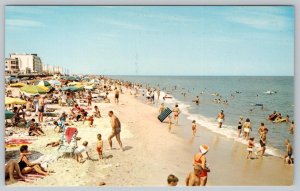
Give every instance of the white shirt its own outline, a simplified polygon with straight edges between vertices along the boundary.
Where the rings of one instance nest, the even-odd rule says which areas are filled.
[[[74,152],[76,154],[80,154],[87,151],[87,148],[85,146],[81,145],[82,146],[77,147]]]

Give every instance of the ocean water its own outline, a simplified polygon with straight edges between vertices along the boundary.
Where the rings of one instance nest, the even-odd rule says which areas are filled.
[[[168,93],[173,99],[165,99],[168,106],[173,107],[176,102],[184,115],[185,114],[187,119],[192,120],[196,120],[198,124],[212,131],[223,135],[231,139],[247,144],[242,138],[237,138],[237,127],[240,116],[243,116],[244,120],[248,117],[251,121],[253,130],[250,135],[255,137],[257,144],[259,140],[258,129],[262,121],[269,130],[267,138],[267,153],[278,156],[282,154],[285,150],[284,140],[288,138],[293,142],[293,137],[289,132],[290,124],[284,123],[273,123],[266,118],[275,110],[281,113],[284,118],[288,114],[293,121],[294,117],[294,77],[227,77],[220,77],[178,76],[110,76],[111,78],[134,82],[143,84],[144,89],[147,85],[155,88],[159,87],[161,91],[161,101],[164,93]],[[224,110],[225,116],[225,120],[222,130],[217,127],[216,117],[220,110]],[[222,104],[218,104],[212,101],[217,97],[212,94],[219,93],[223,100],[228,100],[228,105]],[[198,105],[191,101],[198,95],[200,98],[200,104]],[[278,92],[271,95],[264,93],[268,91]],[[264,104],[263,109],[255,104]],[[235,93],[237,91],[242,93]],[[186,93],[184,97],[183,93]]]

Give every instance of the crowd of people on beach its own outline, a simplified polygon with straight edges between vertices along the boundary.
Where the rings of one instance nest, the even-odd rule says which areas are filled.
[[[71,138],[75,138],[75,145],[71,154],[78,163],[82,163],[88,160],[93,160],[88,151],[88,141],[83,141],[82,145],[77,146],[77,141],[81,141],[81,137],[75,136],[78,129],[71,127],[78,125],[78,122],[87,123],[90,128],[96,127],[93,125],[94,119],[103,117],[98,106],[94,104],[94,110],[92,109],[93,103],[99,102],[110,103],[108,96],[110,92],[113,94],[115,104],[119,104],[120,91],[122,94],[122,86],[128,86],[129,84],[100,77],[94,85],[93,89],[77,88],[82,91],[64,91],[63,87],[70,87],[70,83],[78,84],[82,82],[81,78],[75,81],[60,79],[61,84],[57,85],[48,86],[49,91],[45,94],[39,93],[29,93],[16,88],[14,90],[18,96],[13,95],[13,89],[9,87],[11,84],[6,84],[6,100],[11,99],[18,99],[19,102],[5,103],[6,111],[12,113],[12,116],[5,120],[7,129],[5,138],[8,139],[15,134],[23,133],[25,137],[32,137],[47,136],[44,127],[54,125],[53,131],[61,135],[59,140],[47,143],[45,147],[57,147],[59,149],[67,143],[67,134],[71,132]],[[17,181],[14,177],[14,171],[22,180],[26,180],[26,175],[33,172],[46,176],[53,172],[48,170],[39,163],[32,163],[29,159],[32,152],[29,151],[28,145],[12,144],[6,141],[6,148],[12,148],[19,145],[20,156],[6,162],[5,170],[6,178],[9,179],[8,183],[13,183]],[[119,119],[112,111],[108,111],[108,117],[110,118],[112,131],[108,137],[109,149],[113,151],[113,138],[115,137],[122,151],[125,151],[121,139],[121,123]],[[100,160],[104,159],[103,150],[103,138],[100,132],[95,138],[96,146],[95,150]],[[53,107],[46,107],[55,104],[64,108],[59,116]],[[45,81],[50,79],[36,79],[31,82],[27,81],[23,86],[34,86],[34,81]]]

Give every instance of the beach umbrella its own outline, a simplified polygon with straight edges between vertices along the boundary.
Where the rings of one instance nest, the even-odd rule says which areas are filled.
[[[48,87],[52,85],[47,81],[41,80],[42,81],[38,81],[33,84],[35,85],[44,86]]]
[[[77,78],[73,76],[69,76],[67,79],[67,80],[72,81],[78,81],[78,78]]]
[[[22,92],[29,94],[45,94],[49,92],[49,89],[47,87],[43,86],[36,86],[28,85],[23,87],[19,90]]]
[[[14,104],[20,105],[25,104],[26,104],[26,101],[19,98],[17,98],[5,97],[5,105]]]
[[[82,83],[78,82],[71,82],[67,84],[69,85],[67,86],[73,86],[82,85]]]
[[[22,83],[13,83],[15,84],[10,84],[10,87],[23,87],[27,85],[28,84]]]
[[[5,111],[5,119],[9,119],[13,118],[14,114],[13,112],[6,110]]]
[[[60,89],[63,91],[78,91],[83,90],[83,87],[82,86],[78,87],[80,86],[66,86]]]
[[[60,85],[62,83],[57,80],[50,80],[49,83],[55,85]]]

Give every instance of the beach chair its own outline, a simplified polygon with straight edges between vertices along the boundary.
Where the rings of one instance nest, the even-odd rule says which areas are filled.
[[[62,137],[61,139],[63,143],[59,146],[58,151],[62,157],[72,157],[74,153],[74,151],[77,146],[77,142],[76,138],[78,133],[77,129],[73,127],[69,127],[62,133]]]

